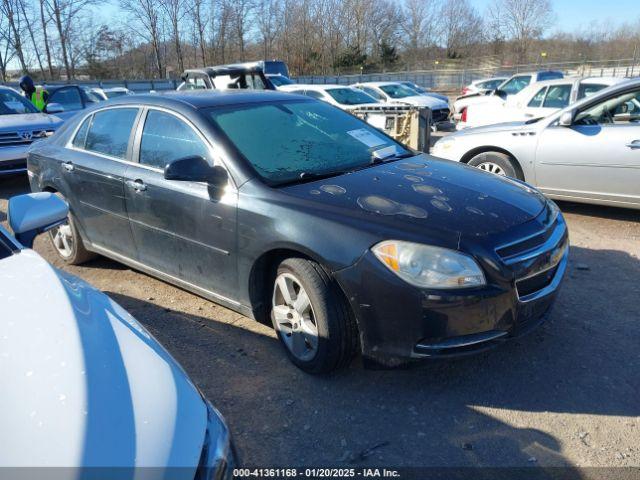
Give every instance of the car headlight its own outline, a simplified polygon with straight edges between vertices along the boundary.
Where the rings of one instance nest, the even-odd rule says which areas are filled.
[[[208,419],[206,432],[199,463],[194,480],[231,480],[233,476],[233,470],[238,466],[235,452],[228,428],[225,423],[220,413],[206,400],[207,410],[207,415]]]
[[[402,241],[392,240],[381,242],[372,248],[373,253],[384,265],[401,278],[414,286],[438,289],[450,289],[482,286],[486,284],[485,276],[482,270],[473,258],[465,254],[449,249]]]
[[[561,212],[559,208],[556,203],[551,200],[547,199],[547,203],[550,213],[550,220],[549,225],[554,224]]]

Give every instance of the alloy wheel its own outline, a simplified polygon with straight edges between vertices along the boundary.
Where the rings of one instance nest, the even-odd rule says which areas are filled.
[[[73,236],[71,227],[68,223],[59,226],[52,230],[51,233],[54,246],[60,255],[64,258],[70,257],[73,253],[73,247],[74,245],[73,240]]]
[[[276,278],[272,300],[272,313],[275,327],[288,350],[299,360],[308,361],[314,358],[318,349],[318,330],[312,305],[307,293],[298,279],[290,273],[281,273]]]
[[[491,162],[484,162],[477,165],[477,168],[492,173],[499,175],[506,176],[506,173],[503,168],[499,165],[495,163]]]

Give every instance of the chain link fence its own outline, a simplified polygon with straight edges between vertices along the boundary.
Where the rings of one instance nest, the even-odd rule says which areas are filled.
[[[323,76],[300,76],[295,79],[298,83],[319,84],[333,84],[348,85],[360,82],[395,81],[409,81],[424,87],[436,90],[449,91],[458,90],[475,80],[491,77],[508,77],[518,73],[542,70],[556,70],[561,71],[567,76],[594,76],[631,77],[640,75],[640,59],[620,59],[604,61],[580,61],[557,63],[550,63],[519,65],[508,67],[501,66],[497,67],[451,69],[444,67],[439,69],[412,71]]]

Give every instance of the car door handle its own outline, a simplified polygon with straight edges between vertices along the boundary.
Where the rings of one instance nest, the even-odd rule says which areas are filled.
[[[125,182],[127,186],[139,192],[142,191],[146,190],[147,188],[143,181],[138,179],[139,180],[128,180]]]
[[[640,140],[635,140],[630,143],[625,146],[631,149],[634,150],[640,149]]]
[[[72,162],[68,161],[70,162],[66,162],[62,163],[62,167],[67,171],[70,172],[74,170],[74,166]]]

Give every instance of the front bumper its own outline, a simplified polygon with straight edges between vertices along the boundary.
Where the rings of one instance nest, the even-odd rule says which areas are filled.
[[[24,144],[26,145],[8,146],[4,146],[0,147],[0,176],[26,172],[27,168],[26,160],[28,151],[30,144]]]
[[[563,252],[548,269],[541,264],[551,258],[551,252],[547,252],[527,265],[534,270],[536,275],[515,277],[508,281],[489,281],[486,287],[456,291],[438,291],[421,289],[406,283],[381,264],[370,251],[352,266],[336,273],[336,278],[346,292],[358,322],[362,351],[366,358],[391,366],[404,363],[409,359],[451,357],[477,353],[529,332],[545,320],[554,302],[566,269],[568,258],[568,239],[565,226],[556,249]]]

